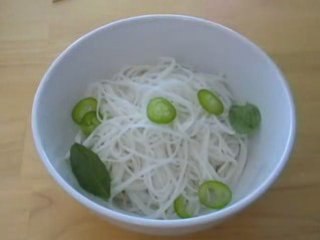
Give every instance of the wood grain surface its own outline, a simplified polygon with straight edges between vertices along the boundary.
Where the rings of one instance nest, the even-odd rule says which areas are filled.
[[[298,123],[297,140],[294,152],[285,170],[279,179],[263,197],[237,216],[219,226],[189,236],[177,237],[170,239],[182,239],[265,240],[269,239],[312,240],[320,240],[320,126],[319,122],[320,109],[320,0],[176,0],[61,0],[53,3],[52,0],[0,0],[0,157],[0,240],[45,240],[148,239],[152,237],[122,230],[100,219],[76,202],[58,187],[46,171],[35,151],[30,126],[30,116],[33,97],[40,80],[48,67],[55,57],[72,42],[86,32],[117,19],[143,14],[158,13],[177,13],[203,17],[224,24],[247,36],[264,49],[276,62],[284,72],[294,92],[297,107]],[[159,236],[151,239],[165,239]]]

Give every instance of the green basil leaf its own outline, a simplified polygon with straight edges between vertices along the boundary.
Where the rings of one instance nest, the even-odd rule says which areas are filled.
[[[261,122],[261,115],[259,109],[255,105],[248,103],[245,105],[234,105],[230,108],[229,115],[230,124],[231,124],[235,131],[241,134],[249,134],[255,131],[259,126]]]
[[[111,181],[109,173],[104,164],[100,159],[98,155],[91,150],[80,144],[76,143],[72,145],[70,152],[70,157],[71,167],[72,171],[81,187],[88,192],[105,200],[108,200],[110,196],[110,189]]]

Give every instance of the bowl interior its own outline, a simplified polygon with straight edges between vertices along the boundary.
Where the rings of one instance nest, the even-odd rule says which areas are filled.
[[[45,76],[38,91],[34,108],[34,127],[37,131],[38,146],[45,155],[44,161],[48,161],[67,182],[80,191],[72,176],[69,166],[63,161],[66,153],[74,141],[74,137],[77,129],[70,116],[71,111],[75,103],[83,97],[84,91],[89,83],[111,76],[118,71],[125,65],[134,64],[152,63],[162,56],[170,56],[176,58],[178,62],[194,66],[196,70],[211,73],[221,72],[226,74],[229,85],[234,94],[244,100],[254,103],[259,106],[262,114],[262,125],[260,131],[251,138],[249,148],[248,162],[243,175],[235,191],[232,205],[236,203],[260,187],[263,182],[272,174],[276,174],[282,162],[287,160],[285,154],[290,144],[294,122],[294,116],[290,93],[281,75],[273,63],[255,46],[239,35],[221,26],[187,17],[150,17],[118,22],[101,28],[82,38],[66,50],[54,63]]]

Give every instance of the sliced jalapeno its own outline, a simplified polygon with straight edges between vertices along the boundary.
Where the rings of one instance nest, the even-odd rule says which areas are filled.
[[[220,209],[224,208],[227,204],[229,204],[232,198],[232,193],[229,187],[225,184],[219,181],[214,181],[210,180],[205,182],[200,185],[198,193],[200,202],[204,205],[209,208],[216,209]]]
[[[93,130],[100,124],[100,122],[97,118],[96,114],[98,114],[94,111],[92,111],[87,113],[86,113],[83,118],[80,124],[80,126],[82,130],[85,135],[90,135]]]
[[[92,97],[88,97],[81,100],[75,105],[72,111],[72,117],[74,121],[78,124],[81,124],[81,122],[85,115],[86,114],[89,112],[93,111],[97,111],[97,101],[96,99]]]
[[[187,200],[181,195],[175,199],[174,204],[174,209],[177,215],[181,218],[191,218],[192,216],[187,210]]]

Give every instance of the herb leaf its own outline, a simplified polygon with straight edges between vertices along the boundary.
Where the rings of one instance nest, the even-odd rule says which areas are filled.
[[[229,115],[230,124],[231,124],[235,131],[241,134],[249,134],[256,130],[259,126],[261,121],[261,115],[259,109],[255,105],[248,103],[245,105],[234,105],[230,108]]]
[[[71,148],[70,153],[70,159],[72,171],[81,187],[88,192],[105,200],[108,200],[110,196],[110,189],[111,181],[109,173],[106,168],[104,164],[100,159],[98,155],[91,150],[80,144],[74,143]]]

